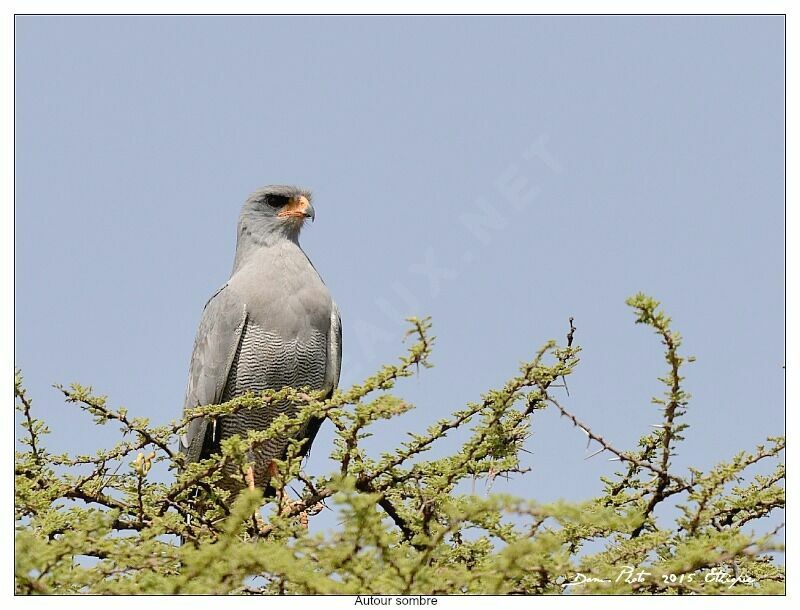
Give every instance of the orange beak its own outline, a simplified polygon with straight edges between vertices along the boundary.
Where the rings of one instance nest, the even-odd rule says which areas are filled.
[[[293,199],[276,215],[279,217],[304,219],[309,217],[313,221],[315,217],[315,212],[313,207],[309,201],[305,196],[300,196]]]

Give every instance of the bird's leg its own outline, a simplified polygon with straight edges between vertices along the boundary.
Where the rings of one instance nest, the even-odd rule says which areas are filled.
[[[278,478],[279,472],[278,468],[274,461],[270,460],[267,465],[267,480],[271,486],[272,484],[272,480]],[[280,488],[275,488],[276,495],[276,499],[280,507],[283,503],[283,496],[284,496],[282,487]]]
[[[261,518],[260,511],[256,510],[252,516],[254,539],[259,539],[259,533],[263,525],[263,519]],[[245,479],[248,489],[252,491],[255,490],[255,477],[253,464],[251,461],[248,465],[245,475]]]
[[[255,457],[252,446],[247,452],[247,467],[244,473],[245,481],[249,490],[255,490],[255,476],[254,469]]]

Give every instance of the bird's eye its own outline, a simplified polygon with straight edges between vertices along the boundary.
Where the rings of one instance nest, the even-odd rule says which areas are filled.
[[[288,203],[289,198],[285,196],[271,194],[265,197],[265,202],[273,208],[277,208],[282,207]]]

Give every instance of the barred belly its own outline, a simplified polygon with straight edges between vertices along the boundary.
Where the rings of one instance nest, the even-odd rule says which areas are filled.
[[[313,390],[324,389],[327,356],[327,337],[321,332],[314,330],[304,337],[288,340],[248,320],[234,358],[223,394],[223,402],[249,392],[258,393],[266,389],[278,390],[286,386],[295,387],[309,386]],[[242,411],[232,415],[223,417],[218,422],[217,437],[221,440],[237,434],[245,436],[249,430],[266,430],[277,415],[282,413],[293,416],[297,409],[285,401]],[[272,458],[283,458],[288,444],[288,439],[273,439],[255,446],[251,458],[254,462],[255,485],[265,487],[270,479],[266,471]],[[241,488],[244,484],[229,479],[222,484],[227,488]],[[236,471],[233,466],[225,470],[228,477]],[[304,429],[296,437],[303,438],[307,435]]]

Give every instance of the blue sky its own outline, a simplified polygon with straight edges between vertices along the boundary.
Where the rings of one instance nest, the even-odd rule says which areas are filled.
[[[249,191],[268,183],[300,184],[314,190],[317,218],[300,240],[339,304],[344,325],[344,387],[401,353],[405,315],[432,315],[437,341],[432,368],[396,389],[418,407],[396,423],[379,425],[368,444],[377,454],[505,381],[544,341],[565,336],[568,316],[574,316],[583,355],[564,405],[620,448],[631,448],[659,417],[650,401],[664,367],[657,337],[635,324],[624,298],[641,290],[661,300],[697,361],[687,369],[690,427],[675,463],[705,468],[784,431],[784,20],[776,17],[17,17],[16,24],[15,362],[22,369],[37,412],[52,424],[51,449],[89,452],[114,438],[61,401],[51,383],[81,382],[159,424],[179,415],[194,335],[203,303],[231,273],[238,209]],[[585,437],[551,411],[536,417],[526,459],[533,472],[493,488],[539,499],[584,499],[600,491],[599,475],[612,473],[616,464],[598,456],[586,461]],[[333,432],[323,426],[307,470],[324,473]]]

